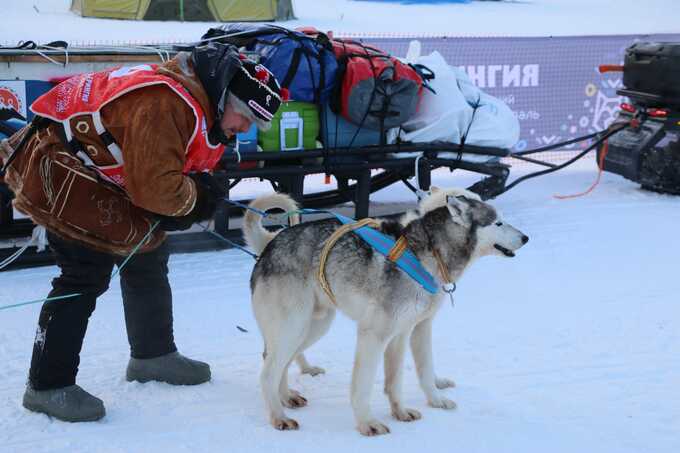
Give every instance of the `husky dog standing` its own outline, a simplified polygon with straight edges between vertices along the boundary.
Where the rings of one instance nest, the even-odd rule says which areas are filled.
[[[452,381],[436,379],[433,367],[431,337],[432,320],[442,302],[443,290],[433,295],[353,232],[342,235],[327,255],[325,276],[336,302],[325,292],[317,278],[322,250],[327,240],[341,225],[335,218],[303,223],[276,233],[269,232],[261,226],[261,215],[249,210],[245,215],[243,231],[247,243],[260,255],[251,275],[252,305],[265,344],[264,363],[260,380],[270,420],[274,427],[281,430],[298,429],[298,423],[285,415],[283,406],[291,408],[305,406],[308,400],[287,386],[288,365],[296,358],[299,364],[307,363],[301,353],[326,333],[338,309],[357,322],[357,341],[351,388],[351,403],[359,432],[365,435],[387,434],[390,429],[374,417],[370,408],[370,397],[380,359],[384,356],[385,388],[393,416],[399,421],[412,421],[422,418],[418,411],[404,407],[401,400],[401,389],[404,354],[409,338],[419,381],[431,407],[454,409],[455,403],[445,398],[438,389],[454,385]],[[476,194],[460,189],[433,189],[431,195],[421,201],[417,211],[407,213],[398,221],[380,220],[379,231],[396,239],[403,236],[409,248],[431,275],[440,281],[455,282],[474,259],[487,255],[511,256],[530,239],[526,235],[501,220],[493,207],[481,201]],[[290,212],[298,208],[286,195],[274,194],[254,200],[250,206],[262,211],[276,207]]]

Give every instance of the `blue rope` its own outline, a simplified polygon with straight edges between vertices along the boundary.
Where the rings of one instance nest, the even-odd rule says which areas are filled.
[[[40,299],[4,306],[0,306],[0,311],[13,308],[40,303],[44,303],[57,301],[74,298],[82,295],[82,293],[75,293],[67,295],[57,296]],[[128,262],[139,249],[157,227],[160,224],[158,220],[143,238],[115,271],[112,273],[111,278],[115,277],[127,264]],[[258,256],[246,248],[210,229],[206,226],[199,224],[205,231],[236,248],[242,251],[257,260]],[[269,213],[249,206],[234,200],[231,200],[225,197],[224,201],[251,211],[256,213],[264,217],[270,217]],[[285,213],[286,217],[296,214],[332,213],[330,211],[311,209],[300,209],[298,210]]]
[[[226,197],[225,196],[222,200],[226,202],[245,209],[249,210],[258,214],[262,216],[263,217],[267,217],[270,215],[267,212],[253,208],[249,206],[234,200],[232,200]]]
[[[256,260],[260,257],[246,248],[230,240],[216,232],[201,224],[199,224],[205,231],[225,242],[249,255]],[[231,199],[224,197],[223,200],[228,203],[238,206],[256,213],[263,217],[271,217],[270,213],[260,210]],[[289,217],[296,214],[332,213],[331,211],[311,209],[300,209],[293,211],[287,212],[282,215],[285,217]],[[282,226],[287,227],[287,224]]]
[[[235,242],[228,239],[222,235],[210,229],[206,226],[199,224],[205,231],[220,239],[225,242],[238,249],[244,252],[252,257],[256,260],[258,259],[258,255],[255,254],[239,244],[235,243]]]
[[[40,303],[49,303],[62,300],[71,299],[82,295],[82,293],[67,294],[69,295],[56,296],[40,299],[4,306],[0,306],[0,311],[13,308],[35,304]],[[156,221],[139,243],[135,246],[131,252],[116,270],[112,273],[111,278],[115,277],[119,273],[132,257],[146,241],[157,227],[161,221]]]
[[[4,306],[0,307],[0,311],[13,308],[34,304],[40,303],[51,302],[64,299],[72,298],[81,295],[81,293],[72,294],[60,296],[56,296],[49,298],[40,299],[9,305]]]
[[[250,206],[234,200],[224,197],[222,200],[226,202],[242,208],[256,213],[264,217],[271,217],[270,213],[254,208]],[[318,213],[335,214],[331,211],[327,210],[322,210],[307,208],[304,208],[293,211],[287,212],[283,215],[286,217],[297,214],[320,214]]]

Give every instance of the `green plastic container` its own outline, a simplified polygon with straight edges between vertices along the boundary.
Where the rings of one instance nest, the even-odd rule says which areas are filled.
[[[264,151],[290,151],[306,149],[316,149],[320,126],[318,106],[312,103],[290,101],[282,104],[273,119],[271,130],[264,132],[258,130],[258,143]]]

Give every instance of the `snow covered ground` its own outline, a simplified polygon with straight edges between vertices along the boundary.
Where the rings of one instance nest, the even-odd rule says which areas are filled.
[[[485,258],[474,265],[458,284],[455,309],[445,305],[434,323],[435,362],[439,375],[455,379],[459,387],[446,392],[460,407],[452,413],[426,407],[409,358],[404,385],[405,403],[423,412],[424,419],[409,425],[391,420],[380,377],[375,384],[373,404],[376,415],[391,426],[392,434],[370,440],[355,432],[348,398],[355,338],[354,325],[340,315],[328,335],[307,353],[311,362],[327,369],[327,374],[313,378],[292,370],[290,384],[310,399],[310,406],[290,413],[302,424],[300,432],[277,432],[267,424],[258,385],[262,343],[250,310],[248,281],[253,259],[237,250],[171,256],[171,279],[174,290],[176,338],[182,352],[212,364],[213,382],[193,388],[124,382],[128,354],[118,282],[115,278],[92,317],[84,347],[79,383],[105,401],[108,413],[103,422],[71,425],[23,410],[20,402],[28,368],[39,305],[0,311],[0,452],[150,452],[256,451],[260,452],[343,451],[550,452],[670,453],[680,451],[680,281],[678,277],[680,198],[646,192],[618,176],[605,174],[599,187],[590,196],[559,202],[552,195],[580,192],[596,177],[592,160],[567,170],[525,182],[493,202],[509,220],[532,238],[515,259]],[[680,32],[679,0],[536,0],[423,6],[374,4],[347,0],[295,0],[299,21],[285,25],[310,25],[343,32],[379,32],[530,36],[615,33]],[[68,12],[69,0],[4,0],[0,44],[15,44],[18,40],[119,41],[194,41],[210,24],[108,21],[79,18]],[[0,273],[0,306],[45,297],[56,266]],[[477,178],[437,171],[434,184],[467,186]],[[413,200],[406,188],[393,186],[375,195],[374,201]],[[239,191],[262,192],[262,186],[239,186]],[[528,167],[515,167],[515,178]]]
[[[460,36],[548,36],[620,34],[675,33],[680,31],[680,2],[676,0],[546,0],[521,0],[497,2],[474,1],[467,4],[438,4],[422,5],[344,0],[294,0],[294,7],[298,20],[281,23],[287,27],[308,26],[312,25],[322,30],[332,30],[338,33],[397,33]],[[213,24],[204,23],[143,22],[81,18],[68,11],[72,0],[3,0],[3,24],[0,28],[0,45],[15,45],[20,40],[31,40],[44,43],[55,40],[84,43],[103,42],[162,42],[195,41]]]
[[[459,386],[445,393],[460,406],[452,413],[426,407],[409,357],[404,386],[406,404],[423,412],[423,420],[408,424],[392,420],[382,390],[382,374],[375,384],[373,402],[376,415],[391,426],[392,434],[368,440],[355,431],[348,396],[356,331],[352,323],[340,315],[328,335],[308,351],[309,360],[327,369],[327,374],[315,378],[291,371],[291,386],[309,398],[309,406],[290,413],[302,424],[299,432],[277,432],[267,423],[258,385],[262,343],[250,308],[248,278],[254,261],[237,250],[171,256],[171,277],[175,298],[176,339],[182,352],[212,364],[213,382],[197,387],[178,388],[159,383],[125,383],[124,372],[128,356],[118,281],[101,299],[91,320],[83,352],[79,383],[105,401],[109,413],[101,423],[68,425],[24,410],[20,403],[39,309],[37,305],[0,312],[0,452],[258,451],[267,452],[338,451],[532,452],[680,452],[680,355],[680,282],[677,278],[679,198],[644,191],[617,176],[605,174],[601,184],[590,196],[567,201],[555,200],[551,195],[575,193],[590,185],[595,175],[592,161],[576,168],[524,182],[494,202],[511,222],[532,237],[515,259],[486,258],[476,263],[458,284],[455,309],[445,304],[434,324],[434,348],[437,373],[455,380]],[[57,271],[55,266],[0,273],[0,305],[43,297]],[[438,171],[433,181],[440,186],[467,185],[472,179]],[[412,200],[406,188],[393,187],[376,195],[376,200]]]

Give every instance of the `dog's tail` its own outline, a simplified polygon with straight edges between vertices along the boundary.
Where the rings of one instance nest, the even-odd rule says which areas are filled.
[[[285,194],[276,193],[255,199],[248,205],[255,210],[246,210],[242,227],[243,235],[248,246],[253,249],[256,254],[260,255],[268,243],[275,237],[278,232],[271,232],[265,229],[262,225],[262,215],[256,211],[266,211],[271,209],[278,208],[290,213],[298,210],[298,207],[294,200]],[[301,221],[298,213],[289,216],[289,225],[295,225]]]

